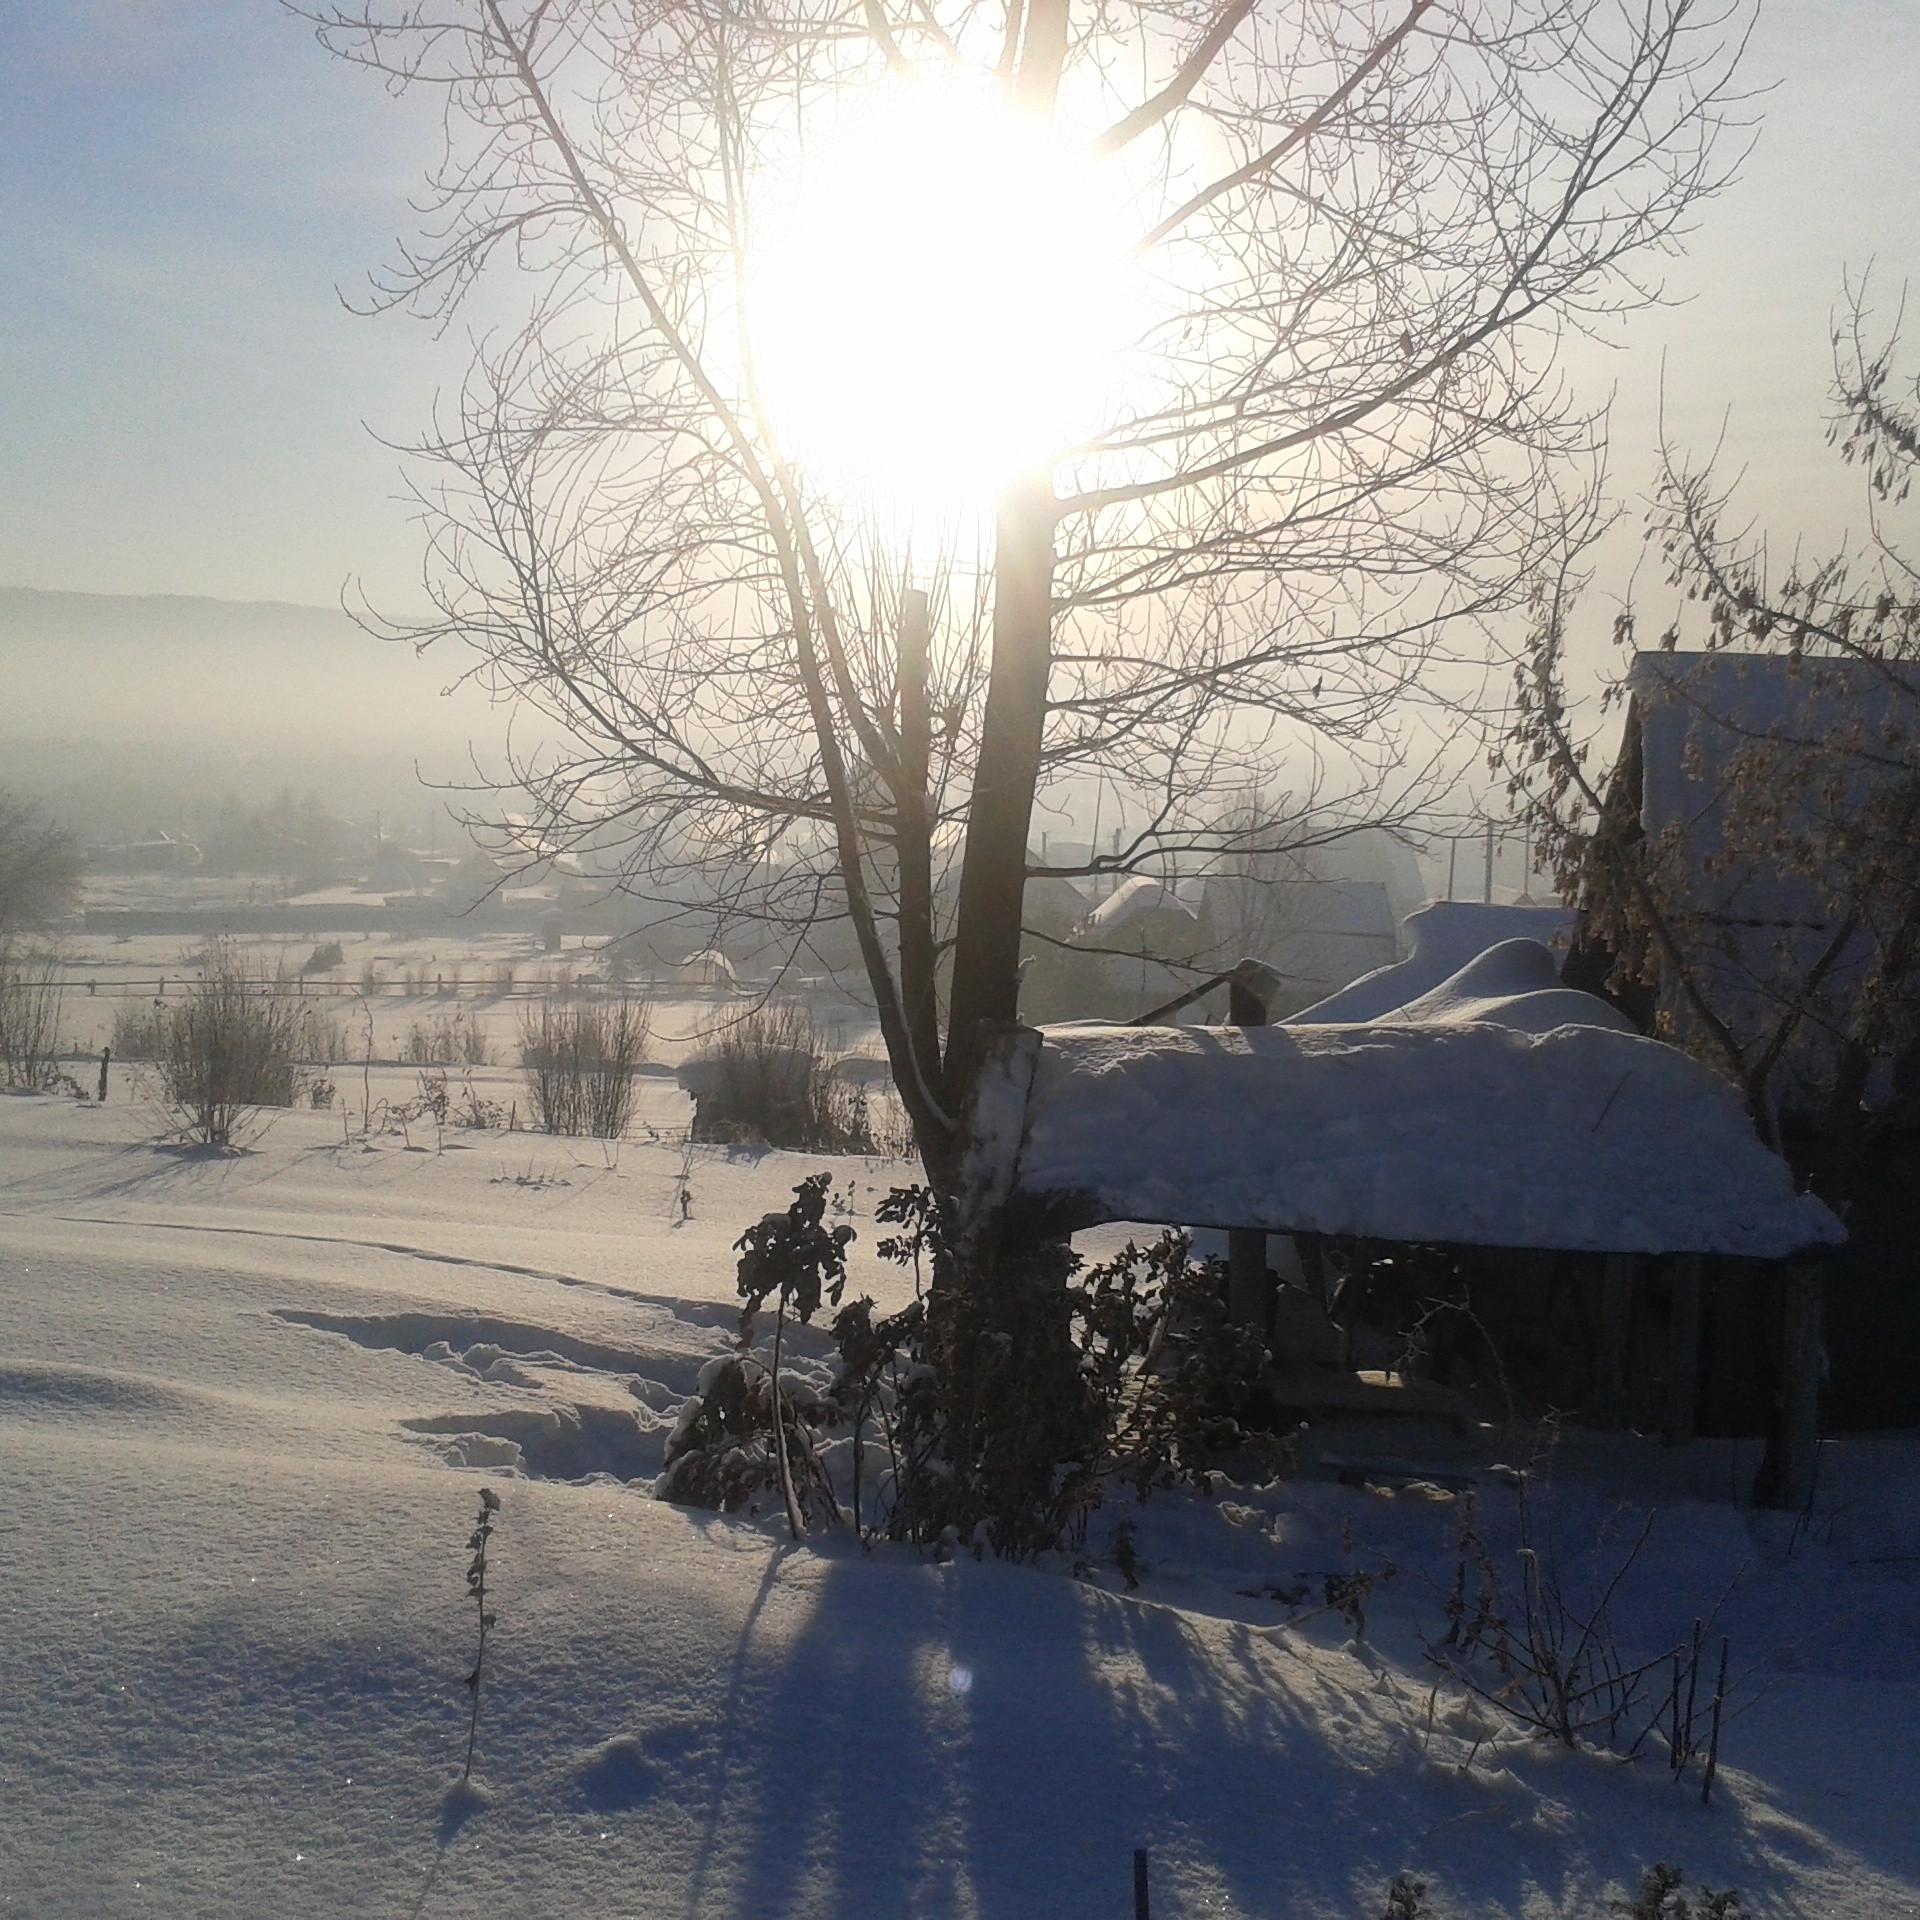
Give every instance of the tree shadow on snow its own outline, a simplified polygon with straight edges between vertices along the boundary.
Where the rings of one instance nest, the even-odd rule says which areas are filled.
[[[1657,1767],[1625,1768],[1607,1757],[1529,1748],[1509,1766],[1472,1772],[1420,1748],[1421,1676],[1345,1642],[1338,1626],[1287,1634],[1184,1612],[1032,1570],[967,1560],[946,1567],[826,1541],[809,1566],[816,1602],[796,1638],[763,1658],[752,1647],[754,1625],[780,1563],[771,1565],[729,1672],[703,1846],[685,1912],[727,1912],[754,1920],[827,1916],[1107,1916],[1127,1910],[1133,1848],[1152,1848],[1156,1889],[1171,1911],[1378,1913],[1387,1880],[1401,1868],[1434,1881],[1436,1912],[1593,1908],[1599,1883],[1631,1886],[1656,1857],[1682,1864],[1692,1881],[1762,1892],[1777,1880],[1779,1831],[1762,1808],[1744,1809],[1728,1780],[1710,1811]]]

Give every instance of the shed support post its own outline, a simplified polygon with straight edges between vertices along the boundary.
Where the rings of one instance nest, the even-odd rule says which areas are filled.
[[[1603,1429],[1616,1430],[1625,1424],[1625,1379],[1632,1310],[1635,1257],[1629,1254],[1607,1254],[1604,1263],[1598,1361],[1598,1422]]]
[[[1235,1228],[1229,1230],[1227,1306],[1229,1322],[1237,1326],[1252,1326],[1264,1332],[1268,1325],[1267,1235],[1259,1229]],[[1268,1025],[1268,1004],[1256,985],[1252,963],[1244,961],[1229,979],[1228,1024],[1244,1028]]]
[[[1672,1308],[1669,1328],[1667,1413],[1664,1433],[1669,1445],[1686,1445],[1693,1439],[1698,1385],[1700,1312],[1702,1284],[1702,1256],[1694,1254],[1677,1256],[1672,1263]]]
[[[1802,1261],[1788,1266],[1783,1276],[1783,1291],[1778,1505],[1787,1511],[1805,1511],[1812,1502],[1819,1441],[1819,1388],[1823,1362],[1821,1269],[1817,1263]]]

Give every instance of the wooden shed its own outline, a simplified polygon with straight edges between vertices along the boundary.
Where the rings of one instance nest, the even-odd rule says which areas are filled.
[[[1817,1257],[1846,1238],[1841,1224],[1756,1137],[1734,1089],[1684,1053],[1643,1035],[1598,997],[1560,986],[1555,958],[1536,942],[1515,939],[1487,951],[1437,987],[1370,1021],[1252,1025],[1206,1028],[1168,1026],[1011,1028],[1001,1034],[971,1112],[962,1215],[1023,1237],[1053,1237],[1114,1220],[1226,1229],[1233,1241],[1231,1309],[1240,1320],[1270,1313],[1270,1236],[1306,1246],[1479,1249],[1539,1275],[1543,1256],[1585,1260],[1597,1277],[1599,1309],[1593,1344],[1594,1417],[1619,1425],[1632,1410],[1627,1378],[1640,1298],[1651,1299],[1657,1273],[1670,1363],[1659,1423],[1675,1438],[1690,1436],[1702,1373],[1700,1305],[1703,1260],[1759,1263],[1782,1278],[1780,1426],[1787,1445],[1781,1497],[1799,1498],[1811,1471],[1819,1362]]]

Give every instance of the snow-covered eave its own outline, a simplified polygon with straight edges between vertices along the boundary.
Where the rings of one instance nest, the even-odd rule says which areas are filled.
[[[1229,1230],[1247,1228],[1270,1233],[1306,1234],[1400,1245],[1520,1252],[1614,1254],[1651,1257],[1696,1254],[1782,1261],[1815,1256],[1822,1247],[1841,1243],[1846,1235],[1769,1237],[1764,1251],[1745,1239],[1735,1245],[1664,1243],[1672,1236],[1639,1236],[1621,1232],[1587,1237],[1528,1233],[1509,1239],[1492,1230],[1467,1241],[1428,1232],[1387,1232],[1378,1223],[1329,1225],[1319,1216],[1275,1208],[1254,1219],[1231,1218],[1232,1208],[1220,1210],[1218,1218],[1206,1205],[1167,1207],[1157,1212],[1129,1206],[1125,1195],[1106,1195],[1091,1189],[1036,1191],[1016,1181],[1006,1216],[1010,1233],[1020,1241],[1049,1240],[1099,1226],[1125,1223],[1153,1227]]]
[[[1758,1141],[1732,1088],[1677,1050],[1630,1032],[1572,1023],[1532,1033],[1489,1019],[1448,1022],[1255,1029],[1091,1028],[1020,1030],[1022,1126],[1010,1169],[1009,1114],[995,1115],[995,1181],[1018,1231],[1056,1233],[1112,1221],[1255,1228],[1418,1243],[1651,1255],[1697,1253],[1780,1260],[1845,1238],[1840,1222],[1819,1201],[1794,1191],[1790,1169]]]

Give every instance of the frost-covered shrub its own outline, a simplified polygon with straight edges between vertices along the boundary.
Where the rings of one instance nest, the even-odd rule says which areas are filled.
[[[1630,1920],[1744,1920],[1738,1891],[1701,1889],[1691,1901],[1684,1892],[1684,1872],[1665,1863],[1658,1863],[1642,1872],[1638,1894],[1632,1901],[1611,1901],[1608,1913]],[[1403,1871],[1396,1874],[1386,1890],[1378,1920],[1435,1920],[1434,1910],[1427,1901],[1428,1883]]]
[[[1518,1539],[1508,1567],[1482,1534],[1471,1492],[1460,1499],[1454,1587],[1446,1605],[1447,1632],[1427,1647],[1430,1659],[1454,1682],[1528,1732],[1573,1748],[1584,1743],[1631,1756],[1652,1743],[1678,1780],[1697,1757],[1705,1760],[1702,1800],[1710,1796],[1726,1694],[1728,1647],[1723,1640],[1717,1682],[1705,1661],[1710,1620],[1695,1619],[1690,1634],[1654,1651],[1629,1651],[1616,1629],[1613,1608],[1647,1577],[1640,1561],[1656,1522],[1652,1512],[1624,1548],[1601,1542],[1571,1551],[1537,1508],[1530,1475],[1520,1480]]]
[[[123,1005],[115,1009],[110,1044],[114,1058],[125,1061],[153,1061],[162,1053],[165,1024],[162,1003],[149,1004]]]
[[[1740,1920],[1742,1909],[1737,1889],[1700,1889],[1696,1900],[1690,1902],[1683,1890],[1684,1872],[1662,1861],[1643,1871],[1637,1897],[1630,1903],[1616,1903],[1616,1910],[1627,1915],[1629,1920],[1709,1920]]]
[[[902,1397],[899,1450],[917,1469],[907,1473],[889,1529],[915,1539],[982,1538],[1001,1554],[1016,1558],[1085,1541],[1088,1519],[1116,1480],[1144,1500],[1152,1490],[1182,1481],[1207,1491],[1212,1455],[1244,1439],[1237,1417],[1266,1357],[1257,1333],[1228,1325],[1212,1271],[1191,1259],[1187,1236],[1170,1232],[1144,1248],[1130,1243],[1114,1260],[1088,1267],[1064,1244],[999,1255],[928,1293],[918,1389]],[[936,1212],[932,1225],[937,1265],[956,1269]]]
[[[837,1423],[839,1408],[782,1376],[782,1347],[787,1314],[808,1323],[826,1300],[838,1305],[845,1282],[845,1249],[854,1236],[852,1227],[823,1223],[831,1175],[819,1174],[801,1181],[787,1210],[767,1214],[739,1238],[740,1353],[709,1363],[669,1439],[660,1489],[663,1498],[735,1512],[768,1484],[779,1487],[793,1536],[798,1538],[813,1512],[839,1518],[839,1504],[808,1429]],[[777,1302],[772,1360],[764,1365],[749,1350],[756,1319],[770,1297]]]
[[[732,1513],[781,1491],[779,1451],[775,1436],[771,1369],[750,1355],[728,1354],[707,1362],[668,1439],[662,1476],[656,1484],[657,1497],[674,1503]],[[838,1421],[838,1409],[789,1376],[782,1379],[780,1401],[790,1465],[798,1465],[796,1493],[804,1511],[810,1505],[825,1514],[833,1507],[831,1490],[813,1443],[813,1433]]]

